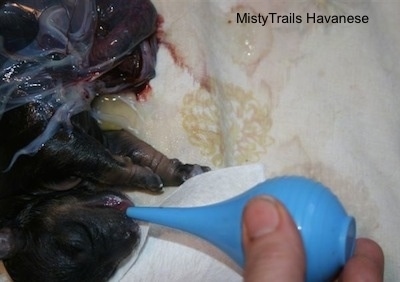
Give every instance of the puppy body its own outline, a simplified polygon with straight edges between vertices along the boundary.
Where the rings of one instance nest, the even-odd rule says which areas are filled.
[[[123,130],[117,131],[102,132],[95,121],[85,112],[73,117],[74,130],[70,133],[61,130],[52,138],[34,156],[22,156],[9,171],[0,173],[1,200],[0,207],[0,257],[11,277],[16,281],[104,281],[112,275],[121,260],[132,252],[138,241],[140,234],[136,223],[125,215],[126,206],[134,205],[115,189],[123,187],[140,187],[159,192],[164,182],[168,185],[177,185],[189,178],[209,169],[198,165],[186,165],[175,159],[169,159],[149,145]],[[1,142],[2,168],[6,167],[13,151],[8,149],[6,145],[14,145],[11,138],[4,138]],[[11,133],[19,130],[5,127],[13,111],[9,111],[0,122],[0,130],[7,130]],[[114,191],[103,191],[104,187],[114,187]],[[17,136],[16,140],[22,139]]]
[[[170,159],[152,147],[124,130],[103,132],[90,112],[91,101],[101,93],[115,93],[123,90],[140,91],[154,75],[155,60],[157,49],[156,31],[157,27],[157,13],[151,2],[146,0],[118,1],[97,0],[77,1],[21,1],[0,3],[0,41],[4,43],[0,48],[0,129],[2,133],[0,140],[0,258],[14,281],[105,281],[111,276],[122,259],[134,250],[140,234],[136,223],[125,215],[125,207],[134,204],[116,189],[137,188],[159,192],[164,185],[178,185],[194,175],[208,171],[208,167],[181,163],[178,159]],[[29,34],[10,32],[17,26],[17,31],[25,31]]]
[[[61,129],[41,147],[35,155],[24,155],[17,159],[11,168],[0,173],[0,257],[11,277],[16,281],[105,281],[113,274],[121,260],[134,250],[140,236],[137,224],[125,215],[126,206],[134,204],[116,190],[123,188],[139,188],[160,191],[163,185],[178,185],[190,177],[209,170],[208,167],[181,163],[178,159],[170,159],[147,144],[124,130],[103,132],[88,112],[81,112],[71,118],[72,131]],[[47,114],[51,114],[50,109],[45,110],[47,105],[36,107],[28,104],[5,113],[0,121],[0,131],[9,133],[4,138],[0,138],[0,168],[5,169],[16,150],[28,142],[42,129],[46,127]],[[105,187],[114,188],[114,191],[102,191]]]

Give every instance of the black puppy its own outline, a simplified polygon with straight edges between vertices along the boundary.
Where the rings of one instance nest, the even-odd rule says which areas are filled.
[[[140,91],[154,75],[155,55],[157,51],[156,28],[157,14],[150,1],[142,0],[27,1],[1,2],[0,19],[0,182],[0,256],[13,279],[17,281],[100,281],[108,279],[122,259],[134,249],[139,237],[137,225],[125,216],[124,209],[131,204],[125,197],[113,189],[136,188],[160,191],[164,185],[178,185],[194,175],[208,171],[208,167],[185,164],[176,159],[170,159],[147,144],[124,130],[102,132],[90,111],[90,105],[95,96],[104,93],[114,93],[123,90]]]
[[[170,159],[139,139],[125,131],[101,131],[97,123],[86,111],[72,117],[73,129],[71,133],[61,130],[45,143],[37,153],[31,156],[22,155],[8,171],[0,173],[0,231],[0,259],[4,260],[5,266],[11,277],[16,281],[105,281],[112,275],[120,262],[133,250],[139,239],[139,233],[136,223],[124,214],[126,207],[133,204],[120,193],[113,191],[103,191],[103,187],[126,188],[145,188],[159,192],[163,185],[178,185],[194,175],[208,171],[208,167],[196,165],[182,164],[178,159]],[[35,128],[29,121],[23,126],[23,120],[30,120],[24,109],[28,111],[29,107],[22,107],[6,112],[0,122],[0,132],[9,132],[0,139],[0,167],[5,170],[17,148],[29,141]]]
[[[155,74],[154,67],[157,49],[157,12],[150,1],[142,0],[98,0],[78,1],[57,0],[53,1],[7,1],[0,5],[0,85],[0,160],[0,197],[25,193],[32,193],[32,189],[64,190],[73,188],[83,180],[102,185],[137,187],[147,188],[153,191],[159,191],[163,185],[178,185],[188,178],[209,169],[196,165],[185,165],[174,159],[169,159],[150,146],[124,131],[102,132],[91,114],[91,103],[95,96],[125,89],[134,92],[144,87]],[[15,29],[15,33],[7,32]]]
[[[12,197],[7,199],[0,200],[0,259],[4,260],[5,267],[14,281],[106,281],[115,271],[119,263],[133,251],[139,239],[140,234],[138,224],[125,216],[124,210],[133,203],[123,195],[114,191],[98,191],[89,189],[85,187],[80,187],[69,191],[48,193],[38,196],[29,195]]]
[[[71,117],[73,128],[71,132],[61,129],[41,147],[35,155],[21,155],[9,170],[0,172],[0,259],[4,259],[6,269],[15,281],[102,281],[110,277],[120,261],[132,251],[138,240],[139,235],[136,223],[125,216],[124,209],[129,203],[124,196],[116,192],[102,192],[103,187],[119,189],[145,188],[154,191],[160,191],[163,185],[178,185],[190,177],[209,170],[209,168],[197,165],[182,164],[178,159],[170,159],[147,144],[125,131],[101,131],[96,120],[91,117],[89,112],[83,112]],[[0,138],[0,170],[5,170],[16,151],[25,145],[46,126],[48,119],[47,114],[52,115],[50,107],[45,104],[29,104],[6,112],[0,121],[0,132],[8,132]]]

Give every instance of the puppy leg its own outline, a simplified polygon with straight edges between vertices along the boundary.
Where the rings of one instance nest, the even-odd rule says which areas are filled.
[[[54,181],[54,187],[58,186],[57,179],[61,182],[67,179],[75,178],[116,186],[130,186],[149,189],[153,191],[159,191],[162,187],[162,182],[159,176],[149,168],[134,164],[130,158],[126,157],[113,155],[97,140],[83,132],[76,130],[71,134],[61,133],[51,140],[34,156],[37,160],[34,165],[40,169],[35,176],[36,179],[43,179],[49,181],[48,186]]]
[[[161,177],[164,185],[169,186],[176,186],[181,184],[188,179],[194,176],[210,170],[210,167],[202,166],[195,164],[184,164],[177,159],[170,159],[145,142],[131,134],[123,130],[120,131],[109,131],[104,133],[106,140],[107,146],[113,154],[129,156],[135,164],[149,168]]]

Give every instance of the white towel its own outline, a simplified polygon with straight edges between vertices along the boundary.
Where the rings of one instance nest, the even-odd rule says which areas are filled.
[[[149,235],[137,261],[133,260],[131,269],[120,281],[237,281],[241,280],[241,269],[228,257],[215,247],[200,239],[183,232],[159,226],[151,225]],[[173,192],[171,196],[164,201],[162,206],[179,207],[200,206],[218,202],[239,194],[265,179],[263,166],[258,164],[234,167],[213,171],[190,179]]]

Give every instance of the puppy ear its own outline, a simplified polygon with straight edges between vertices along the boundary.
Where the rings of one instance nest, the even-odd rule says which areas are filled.
[[[11,257],[12,256],[21,249],[23,245],[23,241],[18,231],[7,227],[2,227],[4,228],[0,228],[0,260]]]

